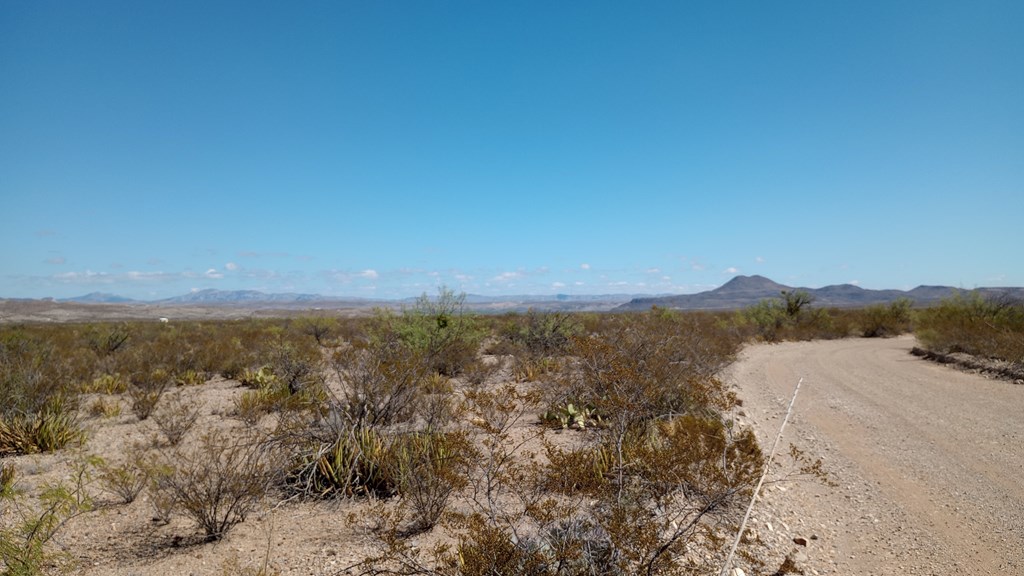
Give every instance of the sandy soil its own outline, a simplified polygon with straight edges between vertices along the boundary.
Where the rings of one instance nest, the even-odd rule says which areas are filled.
[[[744,401],[744,411],[766,448],[775,436],[799,378],[804,380],[784,440],[823,460],[835,489],[813,482],[779,483],[768,490],[755,513],[755,528],[780,540],[808,538],[801,565],[808,574],[955,575],[1024,574],[1024,386],[962,372],[909,355],[913,337],[892,338],[749,346],[728,374]]]

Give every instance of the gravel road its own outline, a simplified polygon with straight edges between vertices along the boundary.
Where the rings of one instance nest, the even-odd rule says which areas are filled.
[[[752,527],[778,558],[794,553],[806,574],[895,575],[1024,575],[1024,386],[965,373],[911,356],[912,336],[892,339],[858,339],[749,346],[727,375],[744,402],[741,420],[754,426],[764,446],[771,446],[798,380],[804,379],[782,447],[793,444],[822,461],[836,488],[812,481],[779,482],[769,487],[755,511]],[[782,457],[772,477],[786,474],[788,457]],[[807,539],[807,546],[794,546],[793,539]]]

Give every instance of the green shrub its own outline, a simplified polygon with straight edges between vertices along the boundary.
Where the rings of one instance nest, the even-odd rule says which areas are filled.
[[[917,315],[915,333],[922,345],[935,352],[942,353],[963,352],[983,357],[996,358],[1016,363],[1024,363],[1024,303],[996,296],[990,297],[975,293],[957,295],[935,306],[920,310]]]
[[[0,491],[0,502],[12,511],[12,521],[0,527],[0,576],[34,576],[49,573],[54,570],[69,571],[72,566],[71,558],[67,553],[52,549],[51,544],[59,532],[69,520],[92,509],[92,503],[87,494],[86,486],[90,479],[90,463],[76,464],[71,484],[60,483],[44,485],[35,504],[28,502],[27,498],[9,486]],[[4,481],[13,483],[14,475],[13,468],[4,466],[2,476],[8,476]]]
[[[485,333],[475,318],[464,310],[465,294],[456,295],[451,289],[441,288],[436,298],[431,298],[424,294],[409,308],[403,309],[400,315],[384,310],[378,311],[372,338],[386,341],[391,339],[390,333],[395,334],[400,342],[422,356],[429,367],[441,374],[455,377],[475,360]]]
[[[899,335],[911,330],[911,310],[912,304],[910,300],[901,298],[887,305],[881,304],[868,307],[862,311],[860,325],[862,337],[887,337]]]

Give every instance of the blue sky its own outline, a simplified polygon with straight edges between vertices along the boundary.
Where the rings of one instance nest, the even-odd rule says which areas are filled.
[[[323,2],[68,2],[0,0],[0,297],[68,297],[99,290],[147,300],[210,287],[392,298],[433,292],[441,285],[476,294],[690,293],[718,286],[737,274],[760,274],[786,284],[814,287],[850,282],[869,288],[909,288],[923,283],[962,286],[1024,285],[1024,10],[1023,2],[457,2],[453,1]]]

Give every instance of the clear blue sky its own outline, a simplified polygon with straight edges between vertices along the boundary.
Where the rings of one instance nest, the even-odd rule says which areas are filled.
[[[850,282],[869,288],[909,288],[923,283],[961,286],[1024,285],[1024,1],[730,2],[532,2],[450,1],[208,2],[0,0],[0,297],[68,297],[99,290],[147,300],[208,288],[392,297],[434,293],[439,284],[476,294],[689,293],[718,286],[737,274],[760,274],[786,284],[814,287]]]

